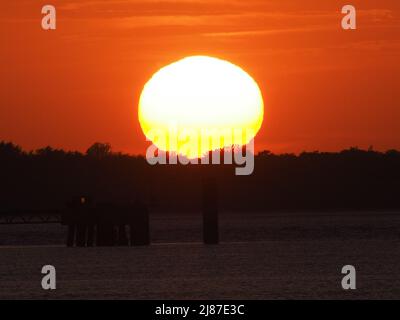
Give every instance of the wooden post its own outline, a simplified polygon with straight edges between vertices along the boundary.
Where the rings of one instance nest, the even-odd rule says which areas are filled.
[[[88,223],[90,216],[90,199],[81,195],[80,197],[74,197],[71,201],[67,202],[67,209],[62,215],[61,219],[63,224],[68,226],[67,239],[66,243],[68,247],[72,247],[75,245],[79,247],[85,247],[87,244],[87,239]]]
[[[219,234],[218,211],[218,202],[217,183],[215,178],[205,171],[208,168],[204,168],[203,172],[202,183],[202,201],[203,223],[203,240],[205,244],[219,244]]]

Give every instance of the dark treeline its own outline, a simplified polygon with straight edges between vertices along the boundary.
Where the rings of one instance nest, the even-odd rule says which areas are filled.
[[[235,176],[235,165],[149,165],[144,157],[113,153],[109,145],[98,143],[89,148],[85,154],[53,149],[49,147],[32,152],[24,152],[15,144],[2,142],[0,146],[0,211],[56,209],[62,209],[70,198],[85,195],[100,203],[131,203],[138,198],[145,202],[152,210],[194,212],[201,208],[201,186],[202,176],[214,176],[218,182],[219,202],[222,210],[261,210],[265,211],[304,210],[394,210],[400,208],[400,152],[393,150],[383,153],[370,150],[366,151],[353,148],[337,153],[308,152],[297,155],[289,154],[275,155],[269,152],[261,152],[255,158],[255,170],[251,176]]]

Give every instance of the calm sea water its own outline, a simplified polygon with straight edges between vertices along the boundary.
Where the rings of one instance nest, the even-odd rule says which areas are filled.
[[[63,246],[65,235],[64,227],[56,225],[0,226],[0,299],[32,298],[149,299],[235,299],[337,298],[346,299],[371,298],[400,299],[400,214],[394,213],[346,213],[228,214],[221,214],[221,244],[216,246],[206,246],[201,243],[201,224],[200,215],[196,216],[153,214],[151,221],[153,246],[145,247],[123,248],[67,248]],[[57,268],[57,290],[49,292],[41,290],[41,266],[51,264]],[[349,263],[357,268],[357,290],[348,292],[341,289],[341,267]]]

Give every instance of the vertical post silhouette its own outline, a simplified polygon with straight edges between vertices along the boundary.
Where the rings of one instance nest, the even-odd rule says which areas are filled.
[[[203,169],[202,186],[202,202],[203,224],[203,240],[205,244],[219,244],[219,233],[218,210],[218,196],[217,183],[215,177],[211,176],[211,174],[204,171]]]
[[[63,213],[62,218],[62,224],[67,225],[68,229],[67,234],[66,246],[71,247],[75,245],[79,247],[85,247],[87,244],[87,235],[88,229],[87,225],[90,218],[90,199],[81,195],[80,197],[74,197],[71,201],[67,203],[67,210]]]

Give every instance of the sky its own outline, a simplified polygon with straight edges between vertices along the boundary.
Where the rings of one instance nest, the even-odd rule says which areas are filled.
[[[354,146],[379,150],[400,148],[400,2],[396,0],[305,1],[289,0],[190,0],[186,1],[158,0],[53,0],[48,2],[34,0],[0,1],[0,140],[13,141],[28,151],[49,145],[55,148],[84,151],[96,141],[110,143],[115,151],[143,155],[148,145],[138,123],[137,112],[139,97],[144,85],[158,69],[185,56],[208,55],[228,60],[246,70],[259,83],[265,103],[265,115],[263,125],[255,141],[255,151],[270,150],[276,153],[310,151],[335,151]],[[53,4],[57,11],[57,30],[45,31],[41,28],[41,7],[46,4]],[[351,3],[357,10],[357,30],[342,30],[341,25],[341,7]]]

